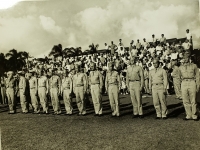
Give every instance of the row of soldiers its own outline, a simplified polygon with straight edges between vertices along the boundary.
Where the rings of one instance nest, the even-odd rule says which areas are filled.
[[[38,97],[43,109],[43,113],[49,114],[49,111],[47,99],[47,94],[50,94],[52,104],[55,115],[61,114],[59,95],[62,95],[65,105],[66,115],[71,115],[73,110],[72,105],[72,93],[74,93],[76,97],[76,101],[79,112],[78,115],[86,116],[85,99],[85,93],[89,91],[91,94],[95,112],[95,116],[102,116],[102,92],[104,85],[108,94],[113,117],[120,117],[119,95],[121,84],[119,73],[114,68],[114,64],[109,62],[108,68],[109,68],[104,79],[102,75],[97,69],[95,63],[91,62],[90,65],[90,70],[89,76],[82,72],[80,65],[75,65],[75,73],[69,77],[69,73],[66,69],[62,80],[56,73],[56,69],[52,70],[52,76],[48,79],[43,68],[39,72],[39,76],[37,79],[34,71],[30,69],[31,76],[29,80],[29,89],[32,105],[36,114],[40,112],[37,95]],[[133,118],[140,117],[138,118],[143,118],[142,98],[141,94],[144,87],[145,81],[149,82],[149,89],[153,98],[153,102],[156,112],[156,119],[167,119],[168,112],[167,107],[166,97],[168,82],[166,71],[160,67],[158,58],[153,60],[154,69],[150,70],[148,80],[144,76],[144,71],[141,66],[136,65],[135,57],[132,57],[130,61],[130,65],[127,70],[126,77],[126,84],[129,91],[133,107]],[[189,62],[189,58],[185,56],[183,65],[180,66],[177,73],[181,80],[179,84],[181,87],[182,98],[186,113],[184,120],[192,119],[196,121],[198,120],[197,109],[196,94],[199,90],[199,72],[197,66],[194,64]],[[10,114],[15,113],[15,95],[17,91],[19,91],[21,107],[23,113],[28,113],[26,91],[26,80],[22,71],[18,72],[20,76],[18,83],[16,81],[13,77],[13,72],[11,71],[7,73],[8,77],[6,80],[6,92],[9,104]]]

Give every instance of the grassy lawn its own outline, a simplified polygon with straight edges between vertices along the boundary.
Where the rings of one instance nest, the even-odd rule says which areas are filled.
[[[11,150],[15,149],[22,150],[44,150],[48,149],[61,150],[68,150],[72,149],[79,150],[103,149],[108,150],[112,149],[121,150],[141,150],[163,150],[167,149],[172,150],[200,150],[200,122],[190,121],[184,121],[182,120],[185,116],[181,101],[174,99],[174,95],[167,98],[170,118],[166,120],[155,120],[155,111],[153,106],[151,97],[147,97],[143,98],[145,119],[138,119],[140,118],[133,119],[131,118],[132,112],[129,95],[120,95],[122,117],[118,118],[110,118],[111,113],[108,98],[104,95],[103,102],[104,117],[93,117],[94,111],[92,107],[88,107],[88,116],[76,116],[78,115],[66,116],[42,115],[24,114],[18,113],[14,115],[8,115],[7,112],[8,108],[1,106],[0,109],[0,121],[2,145],[2,150]],[[77,112],[77,108],[75,108],[75,113]],[[16,111],[20,112],[20,108]]]

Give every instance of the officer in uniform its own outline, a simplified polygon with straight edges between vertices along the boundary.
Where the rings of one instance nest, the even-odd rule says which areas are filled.
[[[152,93],[154,108],[155,106],[157,117],[154,119],[159,119],[164,118],[162,119],[167,119],[167,112],[168,114],[166,98],[167,90],[168,81],[167,78],[167,74],[165,70],[163,68],[159,67],[159,61],[158,59],[154,59],[153,61],[154,69],[150,70],[149,75],[149,87],[151,93]]]
[[[118,72],[114,70],[114,65],[113,63],[109,63],[108,68],[109,66],[109,70],[106,75],[105,84],[106,90],[108,93],[109,98],[112,112],[112,117],[116,117],[115,116],[119,117],[120,116],[119,103],[119,95],[121,84],[120,78]]]
[[[17,86],[16,81],[13,76],[13,71],[8,71],[7,74],[7,79],[5,81],[6,89],[6,93],[8,101],[9,109],[9,114],[14,114],[16,111],[15,105],[16,101],[15,103],[15,98]]]
[[[181,90],[183,102],[184,107],[186,112],[186,118],[185,116],[184,120],[194,119],[192,120],[197,121],[199,120],[197,113],[197,108],[196,95],[199,90],[199,71],[196,65],[196,64],[191,63],[189,62],[189,58],[188,56],[184,56],[184,64],[179,67],[180,75],[181,81],[182,79],[181,86]]]
[[[90,65],[90,69],[91,69],[89,76],[89,83],[91,91],[91,94],[94,106],[95,114],[95,116],[102,116],[102,98],[101,94],[102,94],[103,83],[103,79],[101,74],[100,71],[96,70],[96,64],[92,62]]]
[[[79,115],[85,116],[86,115],[86,111],[84,99],[84,96],[87,91],[87,82],[86,77],[84,73],[81,73],[81,69],[80,65],[77,65],[76,63],[75,67],[76,73],[73,77],[73,90],[76,96],[76,101],[79,112],[78,116]]]
[[[57,69],[55,67],[52,71],[52,76],[49,80],[49,84],[50,92],[51,99],[54,112],[55,115],[57,115],[61,114],[61,110],[60,105],[59,97],[58,97],[61,93],[61,81],[59,76],[57,75],[56,74]]]
[[[27,82],[24,76],[25,73],[23,71],[19,71],[18,73],[20,77],[19,78],[19,88],[20,100],[22,111],[22,113],[26,114],[28,113],[28,109],[27,106],[28,108],[28,103],[26,98],[27,86]]]
[[[133,118],[140,117],[138,118],[143,118],[142,100],[141,94],[144,86],[144,74],[143,69],[139,66],[137,66],[135,61],[135,57],[132,57],[130,61],[130,65],[127,69],[126,79],[126,83],[129,91],[130,91],[131,101],[132,99],[133,111]]]
[[[29,83],[30,93],[31,101],[33,108],[33,112],[34,114],[38,114],[40,112],[38,102],[37,96],[38,90],[38,85],[37,78],[33,75],[36,73],[32,70],[28,71],[30,72],[30,76]]]
[[[177,60],[173,61],[172,62],[172,67],[173,71],[172,71],[171,75],[173,78],[173,83],[176,96],[176,98],[182,100],[181,91],[181,81],[179,73],[179,67],[177,65]]]
[[[72,85],[73,85],[72,80],[71,76],[70,78],[69,75],[69,74],[68,70],[63,71],[65,72],[64,78],[62,79],[61,92],[63,96],[64,103],[65,105],[66,115],[72,115],[72,111],[73,109],[72,104],[72,100],[71,96],[73,88]]]
[[[49,114],[48,109],[48,102],[47,100],[48,88],[49,90],[48,86],[49,86],[47,77],[43,74],[45,74],[45,70],[44,69],[40,69],[42,70],[39,70],[39,75],[40,77],[38,79],[38,93],[41,105],[42,105],[43,109],[43,114]]]

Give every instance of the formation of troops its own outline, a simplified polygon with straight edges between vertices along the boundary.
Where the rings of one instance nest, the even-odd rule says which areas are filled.
[[[83,116],[87,115],[86,106],[86,102],[88,98],[86,93],[90,92],[94,108],[95,116],[103,116],[102,97],[105,90],[108,95],[112,113],[111,117],[118,117],[121,115],[120,108],[119,94],[123,86],[127,87],[133,107],[133,118],[143,118],[142,95],[142,90],[152,95],[154,107],[156,111],[156,119],[167,119],[168,111],[166,97],[168,93],[169,80],[167,71],[163,67],[163,62],[161,62],[161,58],[158,52],[163,50],[154,50],[153,54],[157,55],[157,57],[151,57],[150,63],[154,66],[138,65],[138,58],[140,53],[136,53],[130,49],[130,58],[126,70],[125,78],[121,78],[121,73],[116,65],[119,66],[122,62],[118,61],[118,57],[114,60],[107,61],[107,69],[104,75],[99,69],[98,63],[94,61],[87,61],[88,66],[83,66],[77,61],[72,69],[64,68],[62,71],[62,76],[60,76],[59,71],[56,67],[53,68],[49,76],[44,66],[40,67],[37,71],[33,69],[26,72],[22,71],[18,71],[16,76],[13,71],[8,71],[5,80],[1,80],[1,86],[5,86],[9,109],[9,114],[16,114],[16,95],[19,94],[21,107],[21,111],[25,114],[29,112],[29,104],[31,104],[34,114],[40,114],[38,113],[50,114],[48,101],[51,100],[53,108],[53,114],[58,115],[62,114],[60,103],[60,96],[62,96],[65,107],[65,115],[72,115],[73,111],[72,102],[73,94],[75,94],[78,111],[78,115]],[[196,94],[199,90],[200,83],[199,70],[196,65],[190,59],[190,51],[186,49],[181,58],[181,65],[176,65],[179,63],[177,59],[170,60],[171,68],[172,69],[171,74],[173,81],[174,88],[177,98],[183,101],[183,105],[186,113],[184,120],[191,120],[198,121],[197,103]],[[89,69],[88,74],[84,71],[85,67]],[[148,50],[151,55],[151,45]],[[40,109],[40,104],[42,107],[42,112]],[[137,51],[142,49],[135,48]],[[165,39],[163,34],[161,38]],[[120,57],[124,57],[123,53]],[[163,42],[167,42],[164,39]]]

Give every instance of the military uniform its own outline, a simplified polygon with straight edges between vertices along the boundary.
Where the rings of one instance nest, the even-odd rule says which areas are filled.
[[[70,77],[64,77],[62,80],[62,88],[63,98],[65,106],[66,114],[72,114],[72,109],[73,111],[72,104],[72,97],[71,99],[72,87],[73,83],[72,82],[72,78]]]
[[[5,82],[5,78],[4,77],[0,77],[1,78],[0,81],[0,89],[2,101],[2,104],[7,104],[6,95],[6,91]]]
[[[48,80],[46,76],[41,76],[38,80],[38,93],[40,100],[40,102],[43,108],[43,112],[46,113],[48,113],[48,104],[47,100],[48,86]]]
[[[15,113],[16,109],[15,111],[16,107],[15,109],[15,97],[16,87],[17,89],[16,85],[16,81],[13,77],[9,79],[8,77],[5,81],[6,90],[7,100],[8,98],[9,112],[11,113]],[[13,74],[12,72],[8,72],[7,74],[8,74],[12,73]]]
[[[89,81],[91,92],[93,102],[94,106],[95,114],[97,115],[101,115],[102,113],[102,99],[101,94],[103,85],[103,81],[102,76],[100,72],[101,71],[90,71],[89,77]]]
[[[141,93],[144,83],[144,75],[143,70],[140,66],[132,65],[127,68],[126,83],[129,89],[132,102],[133,106],[133,114],[136,115],[143,115],[142,102]]]
[[[28,105],[26,97],[27,83],[26,79],[24,78],[26,77],[20,76],[19,81],[19,87],[20,101],[23,114],[24,113],[28,113],[28,108],[27,107]],[[18,74],[23,74],[23,72],[19,71]]]
[[[50,93],[53,109],[55,114],[61,114],[61,110],[60,105],[58,94],[60,93],[60,88],[61,84],[60,77],[56,75],[54,75],[49,79],[49,83]]]
[[[186,119],[196,119],[198,118],[197,113],[197,109],[196,94],[197,90],[199,87],[199,71],[196,65],[191,63],[187,63],[179,67],[180,75],[182,81],[181,84],[181,90],[183,102],[184,108],[185,106],[186,115]]]
[[[37,96],[38,88],[37,78],[34,76],[33,76],[29,79],[29,83],[30,93],[31,101],[34,111],[34,113],[39,113],[39,108]]]
[[[152,93],[154,106],[156,110],[157,117],[161,117],[163,118],[167,117],[168,110],[167,109],[167,104],[166,100],[165,89],[167,89],[168,82],[167,79],[167,74],[165,70],[161,68],[153,68],[149,73],[149,89],[152,89]]]
[[[119,103],[119,92],[121,85],[121,83],[119,75],[117,71],[108,71],[106,75],[106,78],[105,83],[106,89],[108,93],[109,98],[112,112],[112,116],[120,116]]]
[[[87,81],[86,77],[84,73],[76,73],[73,77],[73,90],[76,96],[76,101],[79,112],[79,115],[85,115],[86,113],[84,98],[84,96],[87,90]]]
[[[175,66],[174,65],[172,73],[173,81],[174,88],[175,92],[177,98],[182,99],[181,92],[181,81],[179,71],[179,67]]]

